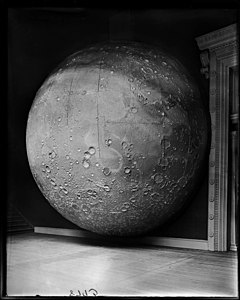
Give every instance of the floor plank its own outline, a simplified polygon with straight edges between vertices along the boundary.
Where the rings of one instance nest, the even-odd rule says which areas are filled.
[[[8,237],[7,246],[7,292],[9,296],[32,296],[36,295],[47,296],[68,296],[71,292],[77,294],[79,289],[81,294],[85,291],[91,294],[93,291],[88,292],[92,288],[96,289],[99,295],[106,296],[110,295],[115,296],[208,296],[218,297],[225,296],[235,297],[238,295],[237,284],[237,253],[229,252],[223,253],[195,250],[158,247],[142,245],[112,244],[78,238],[59,236],[54,236],[32,233],[26,233]]]

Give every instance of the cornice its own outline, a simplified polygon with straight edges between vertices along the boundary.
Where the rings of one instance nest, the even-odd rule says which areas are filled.
[[[198,37],[195,39],[197,43],[200,50],[204,50],[208,49],[211,50],[235,41],[237,41],[237,24],[235,23],[233,24],[215,31],[209,33]]]

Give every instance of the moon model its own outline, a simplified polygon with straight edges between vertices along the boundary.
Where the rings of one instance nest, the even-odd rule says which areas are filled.
[[[199,90],[184,67],[175,59],[157,49],[144,44],[127,42],[109,42],[95,45],[77,52],[66,59],[46,80],[37,93],[29,113],[26,137],[27,153],[30,167],[36,183],[47,200],[62,216],[84,229],[104,235],[129,236],[143,234],[162,224],[178,211],[188,199],[188,195],[198,183],[198,172],[203,161],[207,142],[207,119],[201,103]]]

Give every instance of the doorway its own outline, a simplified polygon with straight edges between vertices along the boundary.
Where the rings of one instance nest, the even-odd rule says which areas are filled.
[[[237,216],[238,209],[239,193],[239,186],[238,182],[239,176],[239,120],[239,72],[237,66],[236,66],[229,69],[229,117],[229,163],[229,184],[228,188],[229,192],[228,194],[229,200],[229,212],[228,233],[228,250],[236,251],[238,247],[238,214]]]

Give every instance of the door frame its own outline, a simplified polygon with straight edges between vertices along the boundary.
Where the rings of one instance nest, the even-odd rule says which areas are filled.
[[[229,132],[229,103],[230,99],[229,94],[229,78],[230,68],[234,67],[238,65],[238,61],[237,24],[233,24],[223,28],[209,33],[196,38],[197,45],[202,52],[200,55],[203,66],[201,71],[209,81],[209,107],[211,119],[211,147],[209,157],[208,190],[208,250],[215,251],[228,251],[228,214],[227,210],[228,206],[228,154]]]

